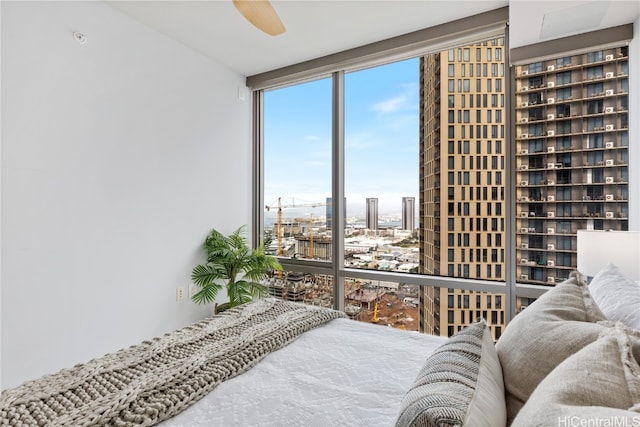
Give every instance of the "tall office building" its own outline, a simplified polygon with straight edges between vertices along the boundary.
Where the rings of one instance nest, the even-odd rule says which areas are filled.
[[[378,198],[366,198],[366,228],[370,230],[378,230]]]
[[[628,144],[629,138],[628,93],[629,89],[628,74],[629,64],[628,47],[622,46],[536,62],[516,67],[516,98],[517,224],[517,277],[520,282],[551,285],[566,279],[577,264],[577,229],[602,229],[628,230]]]
[[[420,272],[451,277],[504,280],[505,251],[504,246],[505,219],[504,214],[505,111],[505,72],[503,39],[499,38],[426,56],[421,59],[421,112],[420,161],[421,167],[419,215],[420,223]],[[496,340],[500,335],[505,323],[505,295],[454,289],[424,287],[421,292],[421,312],[420,327],[424,332],[450,336],[481,317],[486,319]]]
[[[411,231],[415,230],[415,197],[402,197],[402,229]]]

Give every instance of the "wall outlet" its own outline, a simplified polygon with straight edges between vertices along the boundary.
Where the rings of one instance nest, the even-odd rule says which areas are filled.
[[[176,288],[176,301],[180,301],[184,299],[184,287],[180,286]]]

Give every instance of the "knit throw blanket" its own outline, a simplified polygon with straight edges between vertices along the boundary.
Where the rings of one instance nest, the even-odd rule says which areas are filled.
[[[286,345],[301,334],[336,318],[346,316],[342,312],[268,298],[255,301],[165,335],[39,379],[3,392],[0,397],[0,426],[150,426],[175,415],[202,397],[222,382],[250,369],[269,353]]]

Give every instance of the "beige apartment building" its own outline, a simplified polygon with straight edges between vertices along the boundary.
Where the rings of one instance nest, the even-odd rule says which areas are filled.
[[[505,68],[503,39],[499,38],[426,56],[421,59],[421,83],[420,198],[421,273],[493,280],[504,280],[505,249],[504,184],[506,119],[505,114]],[[505,325],[505,295],[443,288],[424,288],[422,295],[421,329],[426,332],[449,336],[481,317],[485,318],[491,327],[495,340],[499,337]]]

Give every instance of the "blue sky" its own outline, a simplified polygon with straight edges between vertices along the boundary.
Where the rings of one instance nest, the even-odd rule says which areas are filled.
[[[418,58],[345,74],[345,192],[347,199],[347,216],[364,214],[366,197],[378,197],[380,214],[400,214],[402,196],[418,196],[419,102],[419,67]],[[331,193],[331,82],[329,78],[265,92],[265,203],[274,204],[282,196],[283,204],[296,203],[324,202]],[[316,208],[314,215],[324,215],[324,208]],[[284,216],[294,216],[293,212],[285,212]]]

